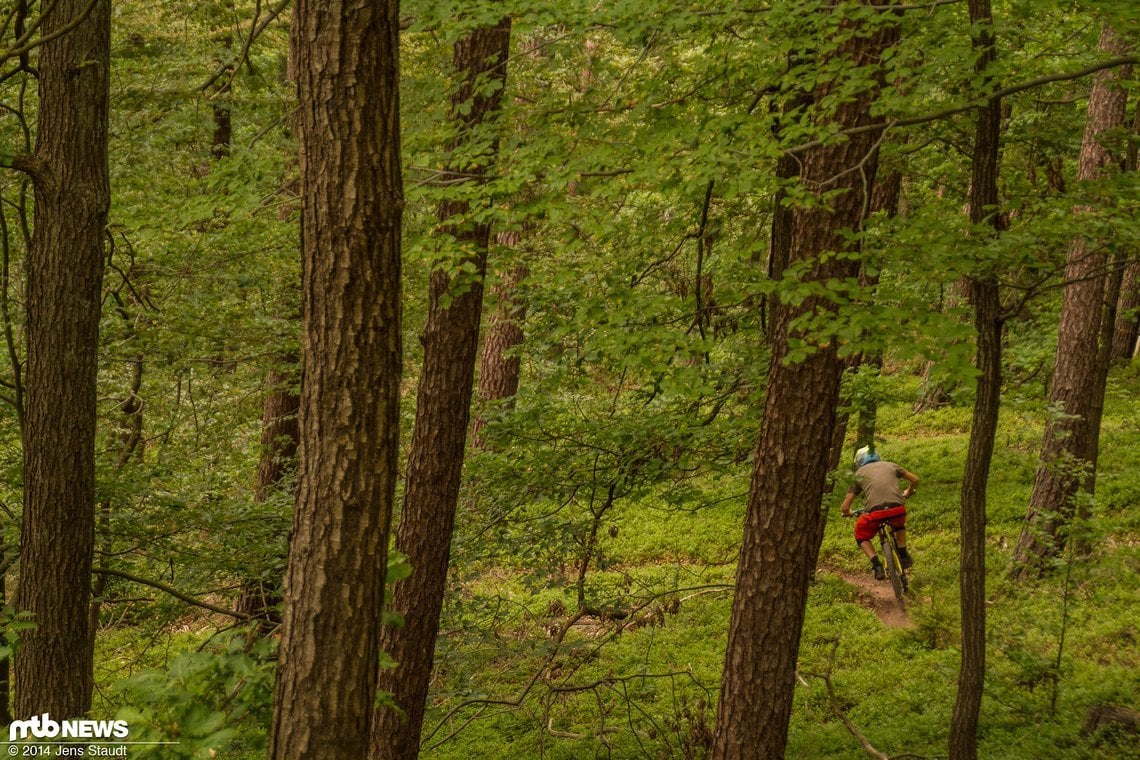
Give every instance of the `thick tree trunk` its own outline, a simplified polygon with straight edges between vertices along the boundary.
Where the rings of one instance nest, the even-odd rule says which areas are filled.
[[[275,760],[360,758],[366,755],[377,680],[389,526],[397,472],[399,400],[401,369],[400,243],[403,204],[399,135],[398,2],[346,3],[337,0],[297,0],[292,30],[298,65],[303,326],[298,487],[287,572],[270,754]]]
[[[1101,312],[1105,286],[1106,254],[1081,237],[1074,240],[1068,251],[1062,307],[1050,403],[1063,410],[1064,416],[1047,422],[1043,441],[1041,459],[1025,521],[1015,553],[1015,577],[1024,578],[1044,573],[1048,559],[1062,552],[1078,492],[1086,478],[1092,448],[1093,412],[1100,378],[1090,370],[1097,364],[1101,331]],[[1113,159],[1100,141],[1105,135],[1124,124],[1126,95],[1119,83],[1130,77],[1130,67],[1097,73],[1092,87],[1078,173],[1079,180],[1090,181],[1103,176]],[[1127,50],[1127,44],[1107,25],[1102,30],[1099,48],[1104,53],[1119,54]]]
[[[405,715],[389,708],[377,708],[369,756],[375,760],[417,756],[449,563],[451,537],[459,494],[472,395],[489,237],[489,225],[462,218],[471,210],[466,201],[444,201],[439,215],[456,246],[474,267],[474,273],[452,275],[440,267],[431,274],[428,320],[421,338],[424,348],[424,362],[417,394],[416,416],[407,468],[404,503],[395,544],[413,567],[412,581],[395,585],[391,608],[403,615],[405,625],[383,629],[383,649],[399,666],[381,673],[379,688],[392,694]],[[456,149],[479,135],[473,130],[497,117],[505,81],[511,22],[505,17],[497,26],[478,28],[454,46],[454,64],[465,80],[453,99],[451,119],[459,126]],[[480,165],[464,167],[466,175],[483,175],[498,146],[493,137]],[[474,88],[490,78],[501,85],[488,95]]]
[[[834,342],[821,346],[804,360],[786,363],[792,321],[804,313],[829,308],[820,298],[810,298],[797,305],[779,300],[773,309],[773,349],[763,421],[753,469],[712,754],[714,758],[778,758],[784,756],[808,586],[819,551],[823,522],[820,508],[838,399],[841,365]],[[844,143],[813,149],[804,155],[801,175],[806,186],[817,192],[845,191],[813,208],[795,209],[789,263],[810,262],[808,279],[818,282],[857,275],[859,262],[847,257],[821,257],[821,253],[851,248],[844,233],[858,226],[865,213],[864,180],[874,180],[874,146],[880,134],[873,131],[855,135]],[[843,44],[836,54],[862,66],[872,64],[897,37],[898,27],[889,24]],[[868,123],[875,92],[868,91],[837,108],[833,120],[840,129]]]
[[[998,420],[1001,385],[1001,341],[1002,325],[1000,295],[997,279],[988,272],[979,272],[969,284],[974,310],[977,341],[976,365],[979,372],[967,458],[961,491],[961,538],[959,573],[962,647],[956,702],[950,730],[949,753],[951,760],[972,760],[977,757],[977,729],[984,683],[986,632],[985,587],[986,578],[985,555],[986,494]],[[979,111],[975,134],[970,195],[970,220],[975,229],[988,225],[996,235],[1001,232],[1001,215],[997,212],[1001,113],[1001,101],[994,97]],[[987,71],[996,59],[990,0],[968,0],[974,47],[978,54],[975,67],[986,86],[993,86]]]
[[[27,325],[28,353],[24,439],[24,503],[18,609],[31,613],[38,627],[25,633],[15,664],[16,716],[22,718],[46,712],[57,719],[80,716],[90,707],[92,662],[88,644],[88,608],[94,535],[94,454],[97,360],[105,229],[110,199],[107,154],[110,26],[109,1],[62,0],[42,19],[45,38],[78,20],[74,29],[42,44],[39,61],[40,103],[36,152],[32,164],[35,187],[34,233],[27,263]]]
[[[260,441],[261,445],[255,495],[256,502],[266,502],[295,469],[295,460],[299,442],[298,414],[300,399],[294,387],[296,378],[280,369],[297,363],[297,356],[279,356],[279,367],[270,368],[267,378],[268,391],[264,401]],[[246,614],[256,621],[258,633],[264,634],[272,625],[280,622],[277,607],[282,601],[280,583],[260,578],[251,578],[244,582],[242,592],[236,604],[236,610]]]

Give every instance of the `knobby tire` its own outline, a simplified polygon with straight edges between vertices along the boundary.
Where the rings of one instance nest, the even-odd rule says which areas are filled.
[[[893,536],[888,536],[886,527],[880,527],[881,544],[884,556],[884,565],[895,596],[901,610],[905,611],[907,587],[905,576],[894,543]]]

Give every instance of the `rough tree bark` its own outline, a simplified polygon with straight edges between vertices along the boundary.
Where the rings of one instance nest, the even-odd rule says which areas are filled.
[[[969,446],[960,495],[960,600],[962,645],[957,694],[949,738],[949,753],[951,760],[971,760],[977,757],[977,728],[984,683],[986,630],[985,591],[985,534],[988,475],[993,452],[1000,404],[1002,319],[999,285],[988,265],[968,282],[974,308],[977,345],[976,364],[978,375]],[[1001,232],[1002,216],[997,212],[1001,115],[1001,99],[992,97],[978,112],[973,153],[969,205],[970,220],[976,231],[986,225],[995,235]],[[994,87],[989,70],[996,59],[991,0],[968,0],[974,49],[977,53],[975,69],[985,88]]]
[[[768,390],[760,436],[755,456],[712,753],[712,758],[780,758],[784,754],[807,591],[822,539],[821,497],[828,468],[829,445],[835,422],[841,366],[834,340],[800,361],[787,362],[793,320],[805,313],[829,308],[821,299],[812,297],[797,305],[777,300],[772,313],[773,354],[769,369]],[[874,176],[874,148],[881,133],[869,130],[842,143],[812,149],[803,156],[802,181],[815,193],[843,191],[824,204],[795,209],[789,263],[809,262],[808,279],[818,282],[857,275],[859,263],[855,256],[821,256],[824,252],[850,250],[851,244],[845,232],[858,227],[869,201],[862,189]],[[870,66],[897,39],[898,26],[879,19],[876,27],[844,42],[835,54],[849,60],[853,66]],[[836,108],[832,120],[841,128],[867,124],[878,87],[870,87]],[[825,101],[829,86],[823,84],[815,102]]]
[[[1081,236],[1073,240],[1067,255],[1064,290],[1050,402],[1064,413],[1046,424],[1041,457],[1027,514],[1015,552],[1015,577],[1023,579],[1044,573],[1050,560],[1063,550],[1077,495],[1086,478],[1086,471],[1096,441],[1092,439],[1096,384],[1103,381],[1091,369],[1096,365],[1099,349],[1107,257],[1104,251]],[[1092,181],[1104,175],[1114,160],[1101,141],[1105,134],[1124,125],[1126,94],[1119,84],[1130,76],[1130,67],[1102,71],[1095,76],[1090,96],[1078,172],[1080,181]],[[1098,48],[1101,52],[1116,55],[1127,51],[1126,42],[1107,25],[1103,27]]]
[[[301,183],[302,318],[302,378],[297,494],[285,587],[282,631],[269,755],[276,760],[360,758],[366,756],[379,664],[379,638],[390,520],[397,472],[399,396],[401,372],[400,241],[403,205],[399,136],[398,3],[297,0],[291,35],[297,59],[299,160]]]
[[[383,650],[400,665],[381,673],[379,688],[392,694],[405,715],[384,706],[376,709],[369,756],[375,760],[416,757],[419,745],[450,556],[450,545],[460,487],[470,410],[490,230],[487,223],[463,219],[471,209],[467,201],[447,200],[440,204],[439,216],[446,232],[476,271],[454,276],[441,267],[434,270],[430,278],[428,319],[421,338],[424,348],[424,361],[417,393],[416,415],[408,461],[403,508],[394,546],[406,555],[413,570],[412,581],[394,585],[391,608],[404,616],[404,626],[386,627],[382,633]],[[489,133],[476,128],[496,119],[500,109],[510,38],[510,19],[505,17],[496,26],[479,27],[454,45],[454,65],[464,78],[452,101],[451,118],[459,128],[453,150],[463,150]],[[476,159],[467,159],[463,174],[478,182],[497,151],[497,138],[491,137]],[[476,86],[490,80],[500,82],[493,92],[479,91]]]
[[[56,719],[79,716],[90,707],[92,662],[88,644],[88,607],[94,536],[94,460],[97,360],[105,229],[110,200],[107,154],[110,28],[110,3],[106,0],[61,0],[42,18],[45,39],[81,18],[73,30],[44,42],[39,54],[39,109],[36,151],[24,167],[32,174],[35,186],[34,231],[27,261],[27,333],[26,417],[24,429],[24,504],[18,609],[32,614],[38,627],[26,633],[15,661],[15,713],[18,718],[46,712]]]

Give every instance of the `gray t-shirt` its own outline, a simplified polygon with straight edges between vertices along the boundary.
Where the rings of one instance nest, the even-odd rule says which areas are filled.
[[[866,509],[872,509],[877,507],[901,505],[905,502],[898,482],[906,472],[903,468],[892,462],[886,461],[869,462],[855,472],[855,480],[848,492],[854,494],[864,494]]]

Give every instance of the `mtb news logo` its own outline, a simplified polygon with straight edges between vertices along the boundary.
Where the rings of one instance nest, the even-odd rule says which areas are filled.
[[[38,739],[73,738],[100,739],[111,738],[126,739],[129,735],[129,724],[123,720],[102,721],[92,720],[69,720],[55,721],[46,713],[25,720],[13,721],[9,726],[9,743],[24,739],[30,735]]]

